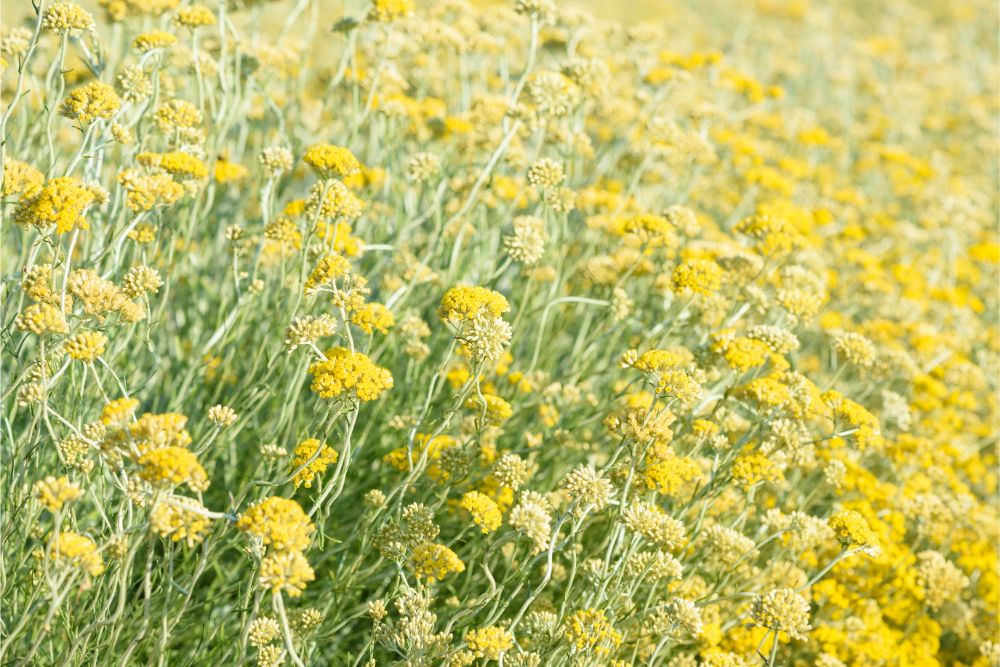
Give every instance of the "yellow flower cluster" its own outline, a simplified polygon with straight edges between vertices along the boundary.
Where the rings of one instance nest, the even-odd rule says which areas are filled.
[[[377,399],[385,392],[393,386],[393,379],[390,372],[374,363],[367,355],[341,347],[335,347],[326,351],[324,360],[315,362],[309,366],[309,373],[314,377],[309,388],[322,398],[330,399],[353,395],[362,401],[372,401]]]
[[[194,491],[203,491],[209,487],[209,481],[207,475],[194,453],[182,447],[172,446],[168,446],[154,449],[141,456],[137,461],[141,468],[139,477],[152,484],[169,488],[184,484]]]
[[[462,496],[460,506],[471,514],[474,522],[481,529],[484,534],[488,534],[498,529],[502,522],[502,512],[496,502],[488,496],[478,491],[469,491]]]
[[[74,501],[82,497],[83,492],[79,486],[71,481],[65,476],[57,478],[50,476],[35,483],[34,488],[38,500],[51,512],[60,511],[66,503]]]
[[[296,487],[303,486],[307,488],[311,488],[314,478],[325,473],[329,465],[338,462],[338,453],[330,447],[316,439],[307,439],[298,444],[294,451],[294,456],[290,466],[293,473],[293,481]]]
[[[71,92],[63,102],[60,111],[62,115],[79,121],[83,123],[90,123],[99,119],[110,119],[118,112],[121,106],[121,101],[112,87],[99,81],[93,81]]]
[[[512,648],[514,643],[513,635],[502,627],[494,626],[471,630],[465,634],[465,640],[471,650],[479,657],[489,660],[499,660],[501,655]]]
[[[74,229],[89,229],[89,224],[84,217],[84,212],[96,200],[93,192],[86,188],[76,177],[64,176],[48,180],[36,195],[23,199],[16,210],[14,220],[19,224],[43,227],[54,225],[56,233],[63,234]]]
[[[444,545],[433,543],[424,543],[414,548],[411,557],[413,570],[417,578],[431,583],[442,580],[449,574],[460,573],[465,570],[465,566],[453,550]]]
[[[263,544],[279,551],[303,551],[308,547],[311,535],[316,528],[297,502],[279,497],[269,497],[251,506],[242,514],[237,522],[237,527],[242,531],[260,539]]]
[[[467,286],[461,285],[449,289],[442,298],[438,313],[443,320],[455,323],[459,323],[479,317],[499,317],[509,310],[509,303],[503,295],[493,290],[479,286]]]
[[[303,156],[303,161],[308,165],[322,178],[326,179],[336,177],[343,178],[360,172],[361,166],[356,157],[346,148],[329,144],[318,144],[309,148]]]
[[[563,633],[573,649],[579,652],[591,652],[598,656],[607,656],[617,649],[621,642],[622,636],[614,627],[604,611],[599,609],[580,609],[567,618]]]
[[[92,362],[98,357],[104,354],[108,340],[107,336],[98,331],[82,331],[67,339],[64,345],[67,355],[74,359],[86,362]]]
[[[71,531],[63,531],[53,538],[49,553],[50,558],[58,565],[76,569],[83,573],[92,577],[98,576],[104,572],[105,566],[96,544],[90,537]]]

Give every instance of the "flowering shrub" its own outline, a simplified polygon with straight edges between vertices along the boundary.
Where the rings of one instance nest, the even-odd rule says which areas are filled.
[[[997,476],[998,281],[997,8],[993,3],[825,2],[809,0],[651,4],[652,22],[621,25],[545,0],[489,4],[459,0],[102,0],[5,3],[0,106],[3,490],[0,511],[0,665],[155,665],[660,666],[993,667],[1000,665]]]

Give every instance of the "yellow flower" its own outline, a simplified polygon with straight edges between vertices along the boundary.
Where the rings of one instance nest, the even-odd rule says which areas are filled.
[[[689,482],[699,476],[700,470],[696,462],[686,457],[678,456],[669,450],[658,453],[655,459],[651,457],[651,459],[643,473],[647,488],[652,489],[663,495],[674,496]]]
[[[193,29],[198,27],[212,25],[216,24],[216,18],[213,12],[206,7],[198,5],[190,5],[185,7],[180,8],[175,15],[174,22],[179,25]]]
[[[753,619],[760,625],[775,631],[785,632],[791,637],[797,639],[804,639],[806,634],[810,630],[809,619],[810,604],[807,600],[789,588],[784,588],[761,595],[755,595],[752,611]]]
[[[744,337],[737,337],[728,339],[722,339],[713,344],[713,350],[721,354],[728,366],[739,373],[745,373],[766,363],[770,357],[771,353],[767,345],[761,341]]]
[[[350,272],[350,264],[346,258],[338,254],[334,254],[325,256],[321,258],[305,283],[305,291],[308,293],[321,285],[331,283],[337,278]]]
[[[16,196],[32,197],[41,190],[44,180],[44,175],[28,163],[19,161],[5,155],[3,162],[3,176],[2,193],[3,197]]]
[[[160,30],[154,30],[142,33],[135,38],[132,43],[133,48],[143,53],[158,48],[167,48],[177,43],[177,37],[171,33]]]
[[[583,609],[575,612],[565,620],[563,632],[565,638],[575,652],[592,652],[599,656],[607,656],[614,652],[620,645],[622,640],[622,634],[615,629],[604,611],[599,609]]]
[[[298,444],[294,452],[294,457],[290,465],[290,471],[296,471],[293,477],[293,481],[296,487],[303,486],[311,488],[313,480],[317,475],[322,475],[327,469],[328,465],[335,463],[338,459],[338,453],[330,447],[316,439],[307,439]]]
[[[373,0],[368,16],[368,19],[379,22],[389,22],[412,15],[414,10],[414,4],[413,0]]]
[[[354,352],[342,347],[335,347],[327,350],[325,360],[314,362],[308,369],[313,378],[310,388],[322,398],[329,399],[351,394],[363,401],[372,401],[378,399],[382,394],[393,386],[393,378],[388,370],[377,365],[366,355],[360,352]]]
[[[61,311],[57,306],[46,303],[38,303],[27,306],[15,320],[15,325],[19,330],[28,331],[36,335],[64,333],[68,332],[68,325]]]
[[[69,481],[68,477],[64,476],[57,478],[49,476],[35,483],[34,487],[35,493],[40,502],[51,512],[56,512],[62,509],[64,504],[79,499],[84,493],[77,484]]]
[[[272,550],[283,551],[304,551],[308,546],[315,527],[298,503],[293,500],[277,497],[269,497],[251,506],[239,518],[236,525],[242,531],[260,539],[264,545],[270,546]]]
[[[97,576],[104,572],[105,567],[97,546],[91,538],[72,531],[63,531],[53,539],[53,543],[49,551],[50,558],[60,565],[76,568],[90,576]]]
[[[485,414],[486,421],[492,424],[499,424],[505,421],[511,417],[513,413],[512,407],[505,399],[490,393],[484,393],[481,400],[479,396],[470,396],[465,403],[466,408],[472,410],[476,415]]]
[[[94,201],[95,195],[74,177],[65,176],[52,179],[46,183],[35,197],[22,199],[15,213],[15,222],[43,227],[54,224],[57,233],[62,234],[75,229],[89,229],[89,224],[83,216],[85,211]]]
[[[454,551],[443,545],[432,543],[425,543],[413,548],[411,561],[415,573],[418,579],[423,579],[430,583],[444,579],[449,573],[460,573],[465,570],[465,566]]]
[[[471,491],[464,494],[460,502],[460,506],[471,514],[476,525],[480,527],[484,534],[488,534],[498,529],[502,522],[502,513],[498,505],[489,497],[482,493],[475,491]]]
[[[82,123],[89,123],[99,119],[108,119],[115,115],[121,107],[121,101],[112,87],[99,81],[93,81],[71,92],[61,105],[60,112],[63,116],[80,121]]]
[[[682,293],[688,291],[700,294],[709,294],[717,291],[721,286],[724,273],[723,269],[712,260],[704,259],[692,259],[684,262],[675,269],[671,277],[671,287],[675,292]]]
[[[302,159],[322,178],[345,177],[360,172],[361,167],[356,157],[347,148],[326,144],[318,144],[309,148]]]
[[[211,519],[207,515],[207,511],[196,499],[171,495],[159,500],[150,514],[150,526],[153,531],[162,537],[169,537],[171,541],[178,542],[183,540],[188,547],[193,547],[201,542],[211,525]]]
[[[387,333],[389,329],[395,325],[395,319],[391,311],[384,305],[380,303],[368,303],[351,313],[351,322],[363,330],[366,334],[372,334],[375,329],[382,333]]]
[[[141,165],[157,167],[173,175],[198,179],[205,178],[208,174],[208,169],[200,159],[190,154],[178,151],[160,154],[152,153],[140,153],[136,159]]]
[[[309,582],[315,580],[315,573],[302,553],[298,551],[269,551],[261,562],[258,577],[261,587],[276,593],[281,592],[285,593],[292,597],[299,597]]]
[[[478,317],[499,317],[510,308],[506,298],[501,294],[488,288],[476,286],[457,286],[449,289],[443,297],[438,312],[439,316],[444,320],[458,323]]]
[[[829,527],[835,532],[839,541],[846,546],[856,546],[864,548],[878,548],[879,542],[877,535],[871,529],[868,523],[860,513],[852,510],[838,512],[828,520]]]
[[[216,182],[221,183],[229,183],[244,179],[248,176],[249,172],[247,168],[240,164],[219,158],[216,162],[213,171]]]
[[[102,333],[98,331],[82,331],[66,340],[64,344],[67,355],[74,359],[86,362],[91,362],[104,353],[108,338]]]
[[[139,400],[132,398],[120,398],[111,401],[103,407],[100,418],[102,423],[108,426],[123,427],[132,416],[139,405]]]
[[[94,30],[95,26],[93,19],[88,12],[75,3],[71,2],[60,1],[48,6],[42,16],[41,24],[42,28],[62,34],[75,34],[81,31],[87,31]]]
[[[499,660],[502,654],[514,646],[513,635],[504,628],[497,626],[491,626],[484,628],[471,630],[466,633],[465,638],[470,650],[474,652],[479,657],[489,660]]]
[[[139,475],[144,480],[154,485],[159,485],[168,488],[185,484],[194,491],[204,491],[210,484],[206,473],[194,453],[182,447],[168,446],[151,450],[140,457],[138,462],[141,467]]]
[[[734,462],[732,471],[734,479],[738,481],[742,487],[748,488],[762,481],[777,481],[781,479],[781,472],[779,467],[764,454],[760,450],[740,455]]]

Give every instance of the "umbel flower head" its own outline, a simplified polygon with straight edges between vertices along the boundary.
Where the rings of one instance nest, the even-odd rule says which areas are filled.
[[[443,297],[438,310],[439,316],[444,320],[457,325],[464,321],[475,319],[476,317],[493,318],[499,317],[509,309],[509,303],[503,295],[493,290],[478,286],[464,286],[460,285],[449,289]]]
[[[352,395],[363,401],[372,401],[378,399],[382,394],[393,386],[393,378],[388,370],[377,365],[366,355],[360,352],[354,352],[344,347],[335,347],[327,350],[325,360],[314,362],[308,369],[313,378],[310,388],[322,398],[329,399]]]
[[[70,358],[86,362],[91,362],[104,353],[108,338],[102,333],[98,331],[82,331],[67,339],[64,344],[66,352]]]
[[[71,92],[61,105],[60,112],[63,116],[73,119],[85,124],[101,119],[109,119],[117,113],[121,106],[121,101],[112,87],[99,81],[92,81]]]
[[[139,458],[138,462],[141,467],[140,478],[154,485],[169,488],[184,484],[194,491],[204,491],[210,484],[206,473],[194,453],[182,447],[168,446],[151,450]]]
[[[510,258],[527,266],[532,266],[538,263],[543,256],[548,238],[544,228],[544,222],[541,218],[534,216],[516,216],[512,222],[514,230],[513,235],[504,237],[504,245]]]
[[[211,525],[211,520],[205,507],[195,499],[182,496],[168,495],[157,502],[150,515],[150,526],[153,532],[174,542],[182,541],[190,548],[200,543]]]
[[[762,595],[755,595],[752,611],[752,615],[755,621],[762,626],[778,632],[785,632],[791,637],[797,639],[804,639],[806,634],[810,629],[809,621],[810,604],[801,596],[790,589],[786,588],[772,591]]]
[[[412,554],[411,561],[414,572],[418,579],[425,580],[430,583],[442,580],[449,574],[460,573],[465,570],[465,565],[451,549],[443,545],[434,543],[424,543],[414,548]]]
[[[299,551],[275,551],[271,550],[261,561],[258,579],[262,588],[276,593],[282,592],[292,597],[300,596],[307,584],[315,579],[314,571],[303,554]]]
[[[514,639],[512,634],[502,627],[496,626],[491,626],[484,628],[471,630],[466,633],[465,638],[470,650],[480,657],[490,660],[499,660],[501,655],[513,647]]]
[[[35,483],[34,488],[36,496],[41,503],[51,512],[56,512],[62,509],[65,504],[77,500],[84,494],[78,484],[72,482],[65,476],[57,478],[50,476]]]
[[[667,549],[675,549],[683,544],[685,540],[685,528],[681,522],[669,516],[658,507],[647,503],[633,503],[622,512],[622,520],[624,524],[630,531],[639,535],[654,544]]]
[[[599,656],[608,656],[621,645],[622,635],[614,627],[604,611],[600,609],[581,609],[569,616],[565,622],[563,633],[565,638],[574,652],[592,652]]]
[[[337,177],[342,178],[356,174],[362,170],[360,164],[351,151],[346,148],[329,144],[318,144],[309,148],[303,157],[303,161],[311,167],[321,178],[326,179]]]
[[[490,533],[499,528],[502,522],[502,513],[499,507],[493,499],[486,495],[477,491],[471,491],[464,494],[460,502],[460,506],[471,514],[476,525],[480,527],[484,534]]]
[[[94,201],[95,194],[75,177],[64,176],[52,179],[46,183],[38,194],[30,198],[22,199],[15,212],[14,221],[19,224],[36,226],[42,228],[54,225],[56,233],[62,234],[75,229],[88,229],[89,225],[83,214]]]
[[[79,5],[72,2],[61,1],[51,4],[44,12],[42,18],[42,28],[62,34],[76,34],[82,31],[90,31],[95,29],[94,21],[90,14]]]
[[[237,527],[242,531],[260,539],[264,545],[279,551],[303,551],[309,546],[310,536],[315,530],[315,526],[296,501],[274,496],[265,499],[249,507],[237,521]]]
[[[89,576],[97,576],[104,572],[105,566],[96,544],[90,537],[71,531],[63,531],[54,539],[49,552],[49,557],[59,566],[74,568]]]
[[[289,468],[294,472],[293,481],[296,487],[303,486],[307,488],[311,488],[314,478],[325,473],[329,465],[338,462],[338,453],[326,444],[312,438],[301,442],[294,451],[294,456]]]
[[[368,14],[368,20],[384,23],[407,17],[412,15],[414,11],[414,4],[413,0],[374,0]]]
[[[509,346],[512,336],[512,328],[502,317],[476,316],[470,320],[458,338],[469,352],[474,360],[479,363],[487,363],[495,361],[500,358],[504,351]]]
[[[15,326],[22,331],[27,331],[37,335],[67,333],[68,325],[62,311],[55,305],[44,303],[36,303],[28,306],[15,320]]]
[[[856,546],[874,553],[878,553],[879,545],[878,537],[871,529],[868,523],[861,514],[853,510],[845,510],[837,513],[830,518],[828,522],[829,527],[834,531],[839,541],[846,547]]]

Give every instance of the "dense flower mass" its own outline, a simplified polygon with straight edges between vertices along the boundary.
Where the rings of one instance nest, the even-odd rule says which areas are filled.
[[[509,667],[1000,667],[1000,526],[998,452],[1000,361],[1000,127],[1000,9],[988,1],[601,0],[4,0],[0,31],[0,461],[0,665],[87,665]]]
[[[323,360],[315,362],[309,366],[309,372],[313,377],[310,387],[321,398],[329,399],[351,394],[363,401],[373,401],[393,386],[393,378],[388,370],[377,365],[365,354],[340,347],[327,350]]]

